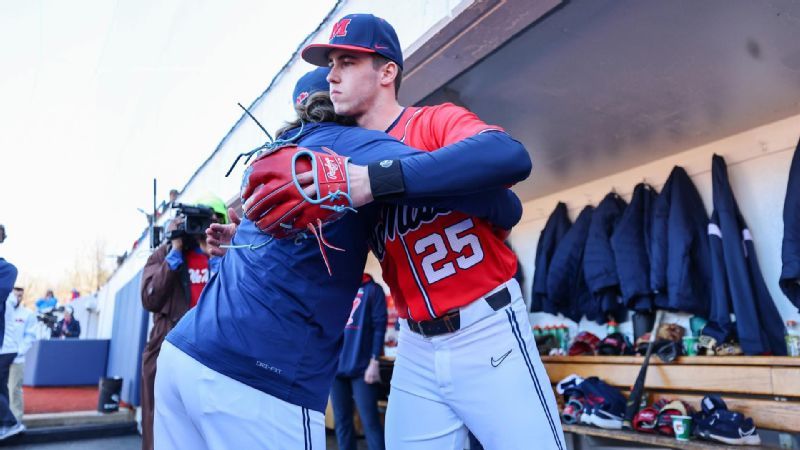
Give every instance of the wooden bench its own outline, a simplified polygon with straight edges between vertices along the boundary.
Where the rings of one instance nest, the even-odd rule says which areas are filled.
[[[720,393],[730,408],[753,418],[759,428],[796,433],[800,428],[800,358],[778,357],[697,357],[680,357],[674,363],[666,364],[652,357],[646,380],[646,388],[650,403],[661,398],[682,399],[698,409],[701,398],[707,393]],[[633,356],[548,356],[541,357],[553,385],[572,373],[585,377],[597,376],[612,385],[619,387],[625,395],[635,380],[644,358]],[[679,442],[670,437],[664,437],[629,431],[614,431],[579,425],[564,425],[565,431],[580,434],[675,448],[720,448],[720,446],[706,441]]]

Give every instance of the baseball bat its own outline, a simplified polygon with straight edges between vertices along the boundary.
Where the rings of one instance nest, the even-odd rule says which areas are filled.
[[[639,410],[644,390],[645,381],[651,355],[656,337],[663,315],[663,310],[658,310],[654,322],[644,360],[627,401],[626,406],[626,411],[623,423],[623,427],[630,428],[633,418]]]

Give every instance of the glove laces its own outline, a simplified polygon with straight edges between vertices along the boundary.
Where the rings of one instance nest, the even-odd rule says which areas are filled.
[[[304,128],[304,122],[300,120],[300,130],[293,136],[286,139],[279,139],[275,140],[272,136],[252,114],[241,103],[237,103],[245,112],[258,126],[266,135],[269,140],[263,144],[249,151],[241,153],[237,156],[224,177],[228,177],[240,160],[241,158],[245,158],[244,164],[247,165],[253,156],[259,157],[263,154],[268,154],[279,148],[292,144],[302,135]]]

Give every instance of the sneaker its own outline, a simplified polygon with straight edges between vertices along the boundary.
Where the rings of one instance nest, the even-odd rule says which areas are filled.
[[[21,422],[17,422],[16,424],[10,427],[6,427],[0,428],[0,440],[3,440],[20,433],[26,430],[26,426]]]
[[[564,423],[570,424],[574,424],[579,423],[582,413],[583,409],[583,405],[579,399],[575,398],[570,398],[564,408],[561,414],[561,417]]]
[[[596,426],[604,429],[619,430],[623,428],[623,416],[615,414],[611,411],[606,409],[605,404],[595,409],[594,413],[591,417],[592,423]]]
[[[761,441],[752,418],[747,418],[740,413],[727,410],[727,407],[722,399],[717,396],[713,399],[708,396],[701,401],[702,411],[694,416],[694,434],[702,439],[712,440],[732,445],[760,445]]]
[[[582,412],[579,417],[579,423],[586,425],[592,425],[593,423],[594,407],[587,404],[585,404]]]

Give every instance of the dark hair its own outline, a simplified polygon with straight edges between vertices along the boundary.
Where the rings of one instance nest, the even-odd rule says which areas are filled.
[[[395,62],[381,55],[377,54],[373,54],[373,67],[376,71],[386,64],[391,62],[393,63]],[[402,80],[402,71],[397,63],[395,63],[397,66],[397,74],[394,81],[395,90],[395,94],[397,95],[401,86]]]
[[[276,132],[278,137],[287,131],[297,128],[301,125],[301,121],[310,123],[329,122],[334,122],[343,125],[350,126],[356,124],[353,118],[342,116],[336,114],[328,92],[320,91],[312,94],[299,104],[295,104],[295,110],[298,118],[288,122]]]

